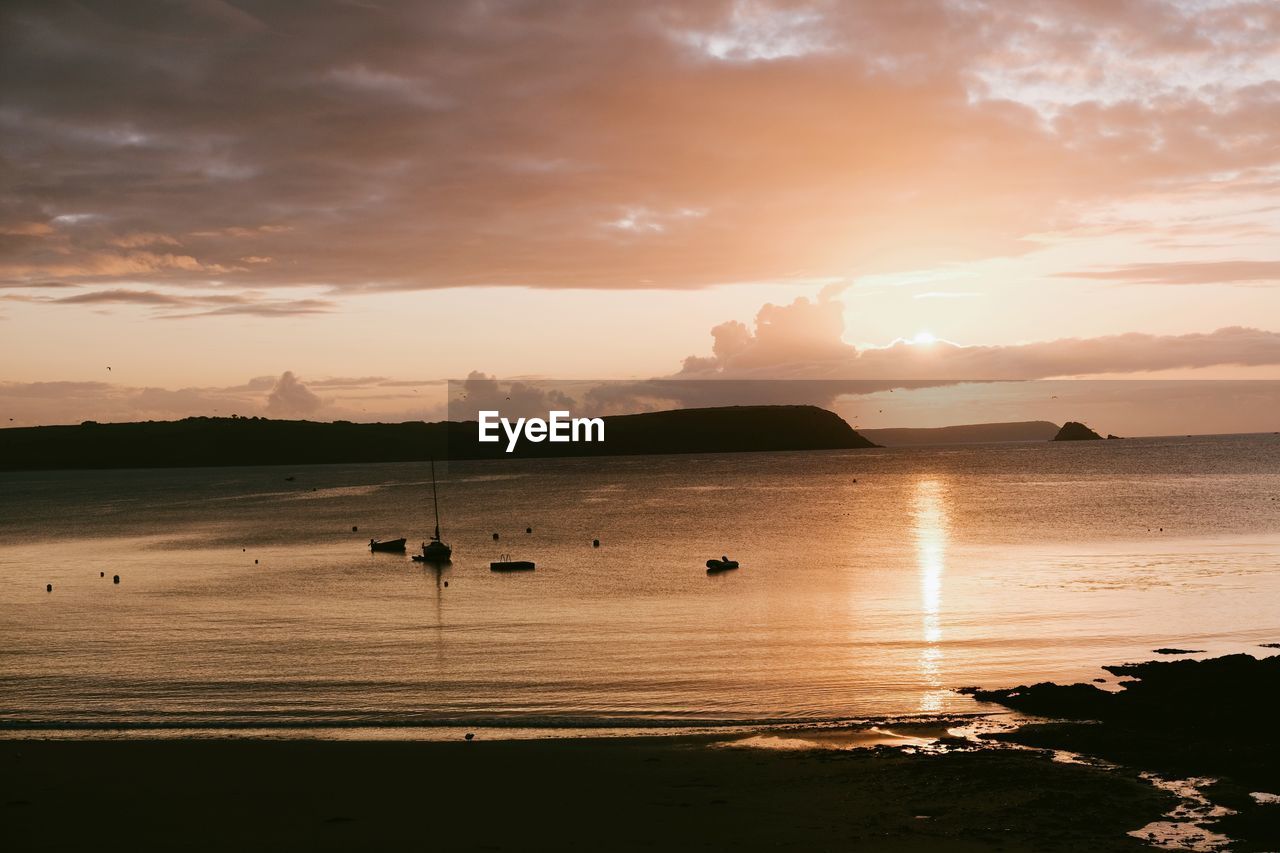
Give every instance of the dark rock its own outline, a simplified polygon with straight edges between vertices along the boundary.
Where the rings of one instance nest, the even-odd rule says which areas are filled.
[[[1164,655],[1176,655],[1199,654],[1204,652],[1204,650],[1196,650],[1172,648],[1165,647],[1163,648],[1158,648],[1153,650],[1153,653]]]
[[[1121,681],[1121,692],[1110,693],[1085,684],[1063,685],[1043,683],[1004,690],[977,691],[972,694],[981,701],[994,701],[1012,708],[1041,711],[1050,716],[1084,718],[1130,717],[1154,714],[1162,718],[1200,715],[1205,718],[1223,719],[1238,715],[1253,716],[1280,703],[1280,655],[1257,659],[1245,653],[1203,660],[1153,661],[1102,667],[1116,677],[1132,680]]]
[[[975,691],[974,698],[1049,718],[1099,721],[1101,725],[1050,724],[1012,733],[1007,739],[1033,746],[1069,749],[1160,772],[1231,777],[1253,790],[1274,791],[1280,789],[1280,733],[1271,718],[1280,699],[1280,655],[1258,659],[1245,653],[1202,660],[1153,661],[1102,667],[1121,679],[1119,692],[1108,692],[1086,684],[1062,685],[1044,683],[1001,690]]]
[[[991,702],[1031,714],[1052,717],[1067,717],[1075,719],[1094,719],[1109,715],[1114,707],[1117,694],[1101,690],[1088,684],[1059,685],[1051,682],[1043,682],[1028,686],[1021,686],[1008,689],[964,691],[980,702]]]
[[[1083,424],[1078,422],[1068,421],[1062,427],[1052,441],[1102,440],[1100,435]]]

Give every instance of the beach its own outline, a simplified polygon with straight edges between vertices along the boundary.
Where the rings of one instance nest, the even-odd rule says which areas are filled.
[[[1003,749],[924,754],[889,748],[781,750],[725,746],[718,736],[465,742],[455,743],[230,740],[4,741],[0,787],[4,832],[17,849],[364,850],[422,848],[458,850],[649,850],[676,849],[940,851],[1139,850],[1144,845],[1126,833],[1157,819],[1177,801],[1129,772],[1053,762],[1038,752]]]

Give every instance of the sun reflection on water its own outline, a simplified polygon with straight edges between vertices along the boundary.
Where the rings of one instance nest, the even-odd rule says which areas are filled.
[[[932,478],[916,482],[913,506],[913,535],[916,545],[921,591],[922,636],[924,643],[919,656],[919,666],[922,678],[928,689],[922,694],[919,707],[921,712],[933,713],[942,711],[945,694],[941,670],[943,654],[941,617],[942,589],[949,521],[945,504],[946,490],[943,483]]]

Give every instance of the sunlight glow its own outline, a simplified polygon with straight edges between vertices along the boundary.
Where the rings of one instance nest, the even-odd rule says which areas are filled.
[[[937,338],[929,332],[925,331],[920,331],[909,341],[914,344],[925,345],[933,344],[937,342]]]
[[[930,479],[916,482],[913,513],[914,522],[913,535],[916,545],[921,588],[921,609],[924,646],[920,655],[920,669],[923,680],[930,687],[921,697],[920,710],[923,714],[940,712],[946,692],[941,673],[942,649],[939,644],[942,638],[940,615],[942,600],[942,587],[949,520],[945,506],[945,487],[940,481]]]

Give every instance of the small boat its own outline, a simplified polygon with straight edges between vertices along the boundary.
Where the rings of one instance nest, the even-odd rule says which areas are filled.
[[[713,573],[740,568],[737,560],[731,560],[725,555],[720,559],[709,559],[706,563],[708,573]]]
[[[419,562],[446,563],[451,561],[451,546],[443,542],[440,535],[438,502],[434,469],[434,459],[431,459],[431,465],[433,500],[435,511],[435,531],[429,542],[423,542],[421,554],[412,554],[412,560]]]
[[[451,561],[451,547],[434,538],[432,541],[422,543],[422,553],[411,555],[412,560],[419,562],[446,563]]]
[[[491,571],[526,571],[535,569],[535,563],[532,561],[510,559],[509,555],[502,555],[501,559],[490,563]]]
[[[406,549],[406,538],[399,538],[390,540],[377,540],[371,539],[369,545],[370,550],[374,552],[404,552]]]

